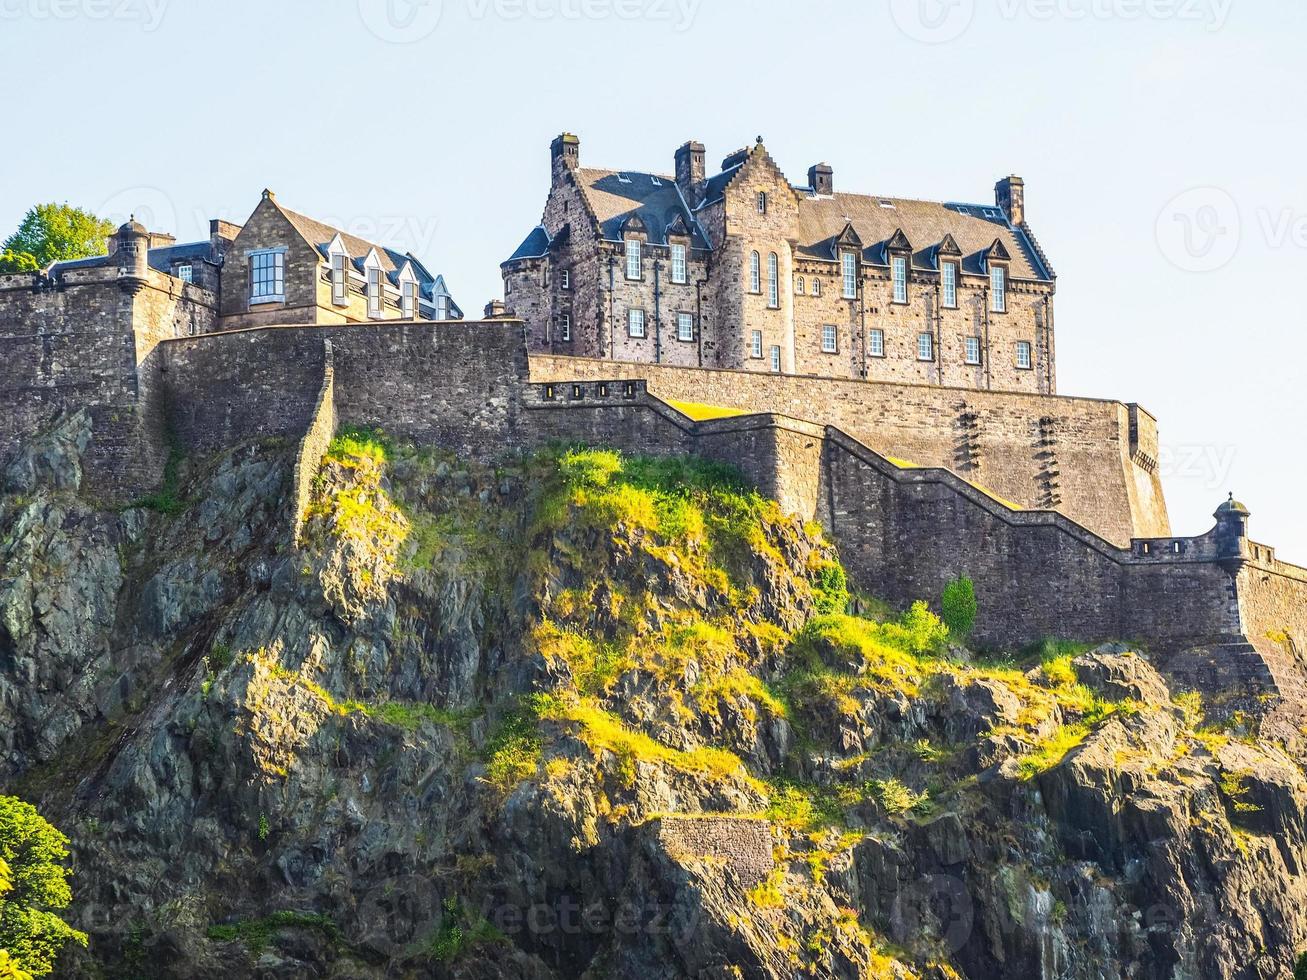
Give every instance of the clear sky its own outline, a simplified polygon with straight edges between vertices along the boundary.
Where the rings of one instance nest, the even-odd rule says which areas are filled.
[[[1307,5],[1299,0],[423,0],[0,0],[0,62],[9,95],[0,129],[0,234],[8,234],[30,203],[62,199],[120,218],[130,211],[185,240],[205,236],[209,216],[244,220],[266,185],[288,206],[415,253],[444,275],[469,316],[501,291],[498,266],[539,218],[547,185],[549,140],[564,128],[580,134],[582,160],[592,165],[671,170],[674,148],[691,138],[705,142],[712,162],[762,133],[776,161],[797,181],[819,159],[833,163],[839,188],[888,195],[983,202],[1002,174],[1025,176],[1029,220],[1059,274],[1056,327],[1061,391],[1139,401],[1160,418],[1167,492],[1176,533],[1201,533],[1229,489],[1253,510],[1253,536],[1306,565],[1307,314],[1301,287],[1307,254]]]

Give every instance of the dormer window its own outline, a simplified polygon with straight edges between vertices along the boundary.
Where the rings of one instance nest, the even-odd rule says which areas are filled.
[[[844,299],[857,299],[857,281],[858,277],[857,262],[857,256],[852,252],[841,252],[842,280],[842,294]]]
[[[768,305],[772,308],[779,308],[779,262],[777,253],[769,253],[768,262]]]
[[[629,239],[626,243],[626,279],[631,280],[638,280],[642,278],[642,259],[641,248],[642,244],[639,239]]]
[[[1006,299],[1007,281],[1007,269],[1000,265],[992,265],[990,270],[991,284],[991,311],[997,313],[1005,313],[1007,309]]]
[[[908,301],[908,279],[907,256],[897,255],[892,257],[893,302],[905,305]]]
[[[252,303],[284,302],[284,266],[285,254],[283,250],[266,250],[250,253],[250,270],[251,280],[250,297]]]
[[[765,191],[758,191],[756,199],[756,205],[758,214],[763,215],[767,214],[767,195]]]
[[[761,262],[760,255],[757,251],[753,251],[750,256],[749,283],[749,289],[751,293],[757,294],[761,292]]]
[[[450,296],[443,294],[436,297],[436,319],[442,321],[450,319]]]
[[[943,262],[941,266],[942,305],[947,308],[957,308],[957,264],[952,262]]]
[[[373,318],[382,318],[384,311],[384,282],[385,276],[383,270],[378,267],[370,267],[368,271],[368,315]]]
[[[334,305],[343,306],[348,304],[350,256],[342,253],[333,253],[331,257],[332,265],[332,301]]]
[[[672,244],[670,248],[671,262],[671,279],[674,284],[683,284],[687,282],[686,245],[682,244]]]
[[[417,282],[406,281],[401,284],[401,307],[404,319],[416,319],[417,307]]]

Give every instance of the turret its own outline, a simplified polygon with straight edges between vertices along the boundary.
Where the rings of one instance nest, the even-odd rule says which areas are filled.
[[[140,292],[148,282],[148,260],[150,233],[132,216],[129,221],[121,226],[114,236],[116,245],[112,251],[118,268],[118,280],[121,288],[133,295]]]
[[[1214,533],[1216,541],[1218,558],[1223,567],[1232,574],[1236,573],[1244,564],[1248,556],[1247,540],[1250,511],[1230,493],[1229,499],[1218,507],[1214,514],[1217,523]]]
[[[570,133],[562,133],[551,142],[551,164],[553,175],[558,176],[563,170],[575,170],[579,165],[579,155],[580,141],[578,137]]]

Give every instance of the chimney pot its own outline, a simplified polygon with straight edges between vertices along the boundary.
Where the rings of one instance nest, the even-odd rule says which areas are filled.
[[[809,183],[814,192],[820,195],[830,195],[834,194],[833,185],[833,168],[827,163],[819,163],[810,168],[808,173]]]
[[[1024,196],[1024,180],[1017,176],[1009,176],[999,181],[996,186],[996,204],[1007,216],[1010,222],[1015,225],[1024,224],[1026,219]]]

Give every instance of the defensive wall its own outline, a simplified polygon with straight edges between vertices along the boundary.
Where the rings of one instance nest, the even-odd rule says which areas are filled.
[[[530,356],[532,381],[645,379],[652,393],[666,400],[704,403],[752,412],[775,412],[837,427],[882,454],[924,466],[946,468],[1025,508],[1057,510],[1121,546],[1138,536],[1168,536],[1170,525],[1157,465],[1159,455],[1157,421],[1140,406],[1115,401],[830,378],[821,378],[542,355]]]

